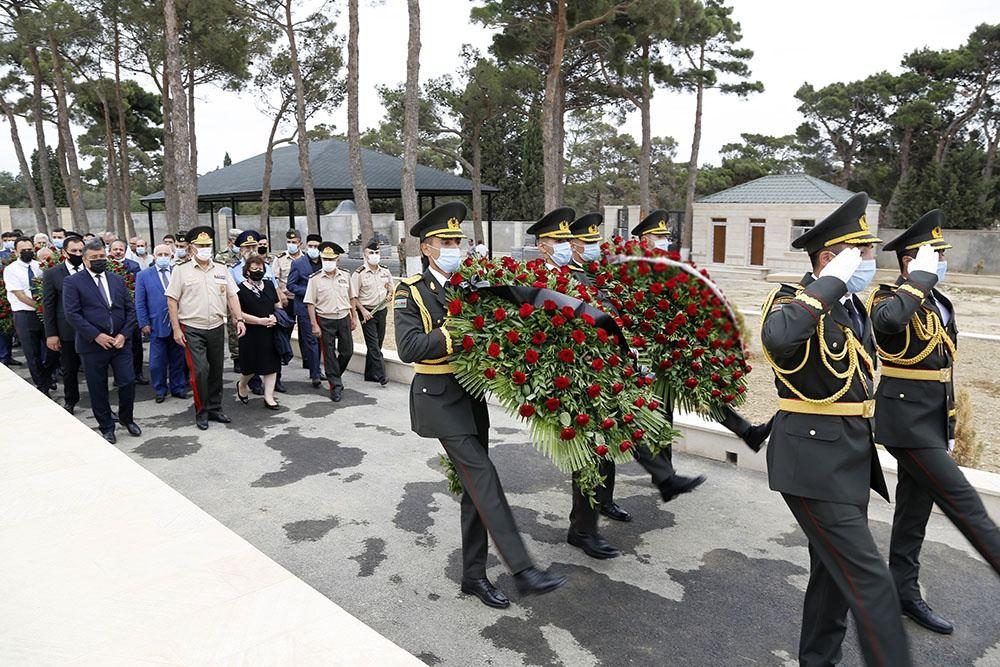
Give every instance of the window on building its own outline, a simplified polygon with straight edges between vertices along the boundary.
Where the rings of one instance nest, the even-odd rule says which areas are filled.
[[[815,225],[815,219],[792,219],[791,221],[789,245],[789,250],[795,250],[791,244]]]

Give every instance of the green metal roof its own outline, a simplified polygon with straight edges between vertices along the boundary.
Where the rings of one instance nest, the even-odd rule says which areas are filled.
[[[697,199],[696,203],[736,203],[791,204],[795,203],[826,204],[841,204],[855,194],[846,189],[806,174],[777,174],[762,177]],[[869,203],[879,203],[871,198]]]

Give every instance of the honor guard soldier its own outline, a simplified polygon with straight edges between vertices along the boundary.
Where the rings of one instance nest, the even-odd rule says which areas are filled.
[[[190,370],[197,425],[200,430],[207,430],[209,420],[227,424],[232,420],[222,412],[223,368],[226,313],[228,309],[238,336],[245,335],[245,326],[238,298],[238,288],[226,266],[212,260],[213,230],[209,227],[195,227],[187,233],[194,257],[178,264],[173,270],[165,293],[170,321],[175,342],[185,348],[186,359]]]
[[[367,350],[364,377],[365,381],[379,382],[383,387],[388,381],[384,365],[382,349],[386,333],[387,302],[393,295],[393,278],[388,268],[380,265],[380,249],[377,240],[372,240],[366,245],[364,253],[365,263],[351,275],[353,295],[353,306],[361,320],[361,325]]]
[[[323,242],[319,245],[321,268],[309,277],[303,301],[306,305],[313,335],[319,340],[326,378],[329,384],[331,401],[340,402],[343,389],[342,377],[353,354],[353,340],[352,333],[357,326],[352,303],[353,295],[350,278],[346,272],[338,269],[338,260],[343,251],[342,247],[332,242]]]
[[[949,454],[954,445],[955,423],[953,370],[956,354],[958,332],[953,304],[937,289],[946,274],[945,251],[952,247],[943,237],[944,215],[935,209],[919,219],[883,249],[896,252],[901,274],[894,284],[881,285],[869,298],[869,310],[881,363],[881,380],[876,394],[875,441],[886,448],[898,461],[898,477],[889,563],[904,614],[927,629],[947,635],[953,631],[952,624],[934,612],[922,598],[918,582],[920,549],[934,502],[996,571],[1000,574],[1000,531],[988,515],[979,496]]]
[[[631,235],[638,237],[650,249],[656,249],[665,252],[669,251],[671,242],[670,231],[668,227],[669,213],[663,209],[657,209],[652,211],[631,230]]]
[[[875,272],[874,244],[882,242],[871,233],[865,218],[868,196],[859,192],[792,244],[808,252],[813,268],[796,284],[783,285],[770,294],[763,307],[761,337],[765,358],[773,368],[779,400],[767,453],[769,485],[783,497],[809,542],[810,576],[805,595],[799,651],[801,665],[832,665],[840,661],[848,608],[855,618],[863,656],[868,665],[911,665],[909,648],[889,570],[879,553],[867,523],[870,488],[889,499],[874,443],[871,420],[874,413],[873,385],[876,360],[873,329],[856,294],[866,289]]]
[[[522,540],[496,471],[488,455],[489,417],[485,399],[472,397],[455,379],[449,358],[453,352],[452,339],[444,324],[446,313],[445,288],[452,273],[458,270],[462,260],[460,241],[465,237],[459,224],[466,214],[465,204],[452,202],[437,207],[421,218],[409,232],[418,238],[427,268],[421,273],[402,282],[394,293],[393,304],[397,350],[402,361],[413,363],[415,372],[410,391],[411,428],[419,436],[438,439],[452,462],[462,484],[461,515],[463,562],[462,592],[478,597],[488,607],[507,608],[509,599],[486,578],[488,536],[492,536],[500,556],[514,574],[515,584],[522,595],[546,593],[562,586],[566,579],[535,568]]]

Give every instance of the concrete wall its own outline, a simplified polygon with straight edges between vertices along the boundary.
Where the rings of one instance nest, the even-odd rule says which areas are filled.
[[[987,274],[994,275],[1000,274],[1000,231],[976,230],[946,230],[942,231],[947,242],[955,246],[945,252],[950,272]],[[889,252],[879,252],[877,262],[880,268],[894,269],[898,266],[895,253]],[[884,229],[881,236],[887,243],[904,230],[892,229]]]

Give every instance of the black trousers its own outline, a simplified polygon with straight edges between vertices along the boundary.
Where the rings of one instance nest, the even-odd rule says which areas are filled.
[[[74,339],[60,340],[61,346],[58,359],[62,370],[62,376],[64,391],[64,399],[67,404],[74,405],[80,401],[79,380],[79,373],[82,362],[80,356],[76,351]]]
[[[133,413],[135,390],[135,379],[130,340],[122,349],[102,350],[98,352],[86,353],[81,356],[93,413],[101,431],[105,432],[114,429],[115,423],[112,419],[108,386],[109,368],[113,374],[118,393],[118,419],[120,423],[127,424],[133,422]]]
[[[577,476],[573,475],[572,490],[572,507],[570,515],[570,530],[591,535],[598,533],[598,522],[600,506],[609,502],[613,499],[616,468],[614,461],[601,461],[600,472],[605,478],[604,485],[595,490],[596,506],[591,507],[589,499],[580,489],[577,483]]]
[[[196,413],[221,411],[223,384],[225,337],[225,327],[220,325],[213,329],[205,330],[185,326],[183,329],[187,342],[185,353],[191,376],[190,383],[192,388],[193,398]]]
[[[31,378],[36,387],[44,393],[49,394],[53,371],[59,359],[45,347],[45,337],[43,325],[35,311],[19,311],[13,311],[14,327],[27,363]]]
[[[663,448],[658,455],[654,456],[648,446],[644,444],[638,443],[631,450],[635,459],[651,476],[653,483],[658,487],[664,482],[673,477],[676,472],[671,460],[671,451],[670,447]]]
[[[367,350],[364,375],[364,379],[368,381],[380,381],[386,377],[382,352],[382,348],[386,334],[386,327],[387,309],[382,309],[373,315],[370,320],[361,324],[362,331]]]
[[[895,594],[891,575],[876,546],[868,525],[867,506],[861,506],[808,499],[788,494],[781,494],[808,539],[810,559],[810,576],[805,595],[799,651],[800,666],[817,667],[837,664],[841,658],[841,646],[846,630],[846,616],[849,609],[855,619],[862,651],[867,665],[892,667],[912,665],[902,620],[899,600]]]
[[[137,326],[132,342],[134,372],[136,377],[142,377],[143,371],[144,352],[142,334],[139,328]]]
[[[945,448],[887,448],[898,462],[898,480],[896,490],[896,502],[890,546],[889,565],[900,600],[911,601],[921,598],[918,581],[919,573],[919,556],[932,506],[935,502],[996,572],[1000,575],[1000,530],[988,515],[980,497],[965,477]]]
[[[441,442],[447,454],[453,463],[463,486],[461,502],[462,547],[463,551],[463,580],[473,580],[485,578],[488,546],[488,536],[492,538],[501,557],[514,574],[533,566],[521,537],[495,468],[490,460],[488,450],[488,432],[482,432],[477,435],[460,435],[441,438]]]
[[[350,327],[350,316],[337,319],[329,319],[317,316],[317,320],[321,330],[321,338],[320,343],[326,377],[331,389],[343,390],[342,374],[347,370],[348,364],[353,354],[353,339]]]

